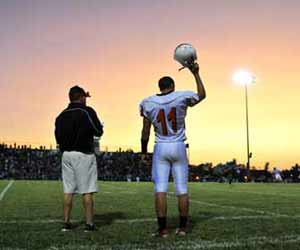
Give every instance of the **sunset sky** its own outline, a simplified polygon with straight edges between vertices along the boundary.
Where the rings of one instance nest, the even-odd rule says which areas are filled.
[[[207,99],[197,106],[189,110],[187,120],[187,133],[192,163],[211,162],[215,164],[236,158],[240,162],[246,162],[246,137],[244,88],[233,83],[232,74],[238,68],[247,68],[256,74],[257,82],[249,90],[250,147],[253,154],[252,164],[262,168],[267,160],[274,167],[287,168],[300,161],[300,0],[233,0],[229,1],[211,0],[148,0],[0,0],[0,7],[0,132],[0,141],[49,145],[55,145],[54,132],[54,119],[68,105],[68,89],[78,83],[92,94],[87,103],[94,108],[105,125],[105,133],[101,140],[102,150],[105,145],[112,150],[118,147],[140,149],[140,133],[142,122],[138,110],[139,102],[145,97],[158,92],[157,81],[161,76],[170,75],[175,79],[177,90],[197,90],[194,80],[188,70],[178,71],[179,65],[173,59],[173,50],[179,43],[189,42],[197,49],[201,75],[207,92]],[[152,151],[154,137],[152,132],[150,147]]]

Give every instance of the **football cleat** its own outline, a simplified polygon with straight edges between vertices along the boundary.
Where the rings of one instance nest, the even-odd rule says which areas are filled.
[[[72,224],[70,223],[64,223],[63,228],[61,230],[62,232],[66,232],[72,230],[73,228]]]
[[[177,229],[175,234],[178,236],[186,236],[187,234],[187,229],[185,228],[179,228]]]
[[[152,237],[157,237],[164,238],[168,237],[169,234],[167,229],[162,229],[160,230],[159,230],[152,234]]]
[[[87,224],[86,223],[84,232],[90,232],[97,231],[97,226],[96,228],[95,224],[90,225],[92,224]]]

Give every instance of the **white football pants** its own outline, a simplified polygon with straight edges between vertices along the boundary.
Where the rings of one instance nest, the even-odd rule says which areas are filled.
[[[176,193],[178,195],[187,194],[188,170],[188,163],[185,142],[173,142],[171,143],[156,143],[154,147],[153,157],[152,164],[152,178],[154,185],[155,192],[167,192],[169,179],[170,170],[172,167],[172,176],[173,176]]]

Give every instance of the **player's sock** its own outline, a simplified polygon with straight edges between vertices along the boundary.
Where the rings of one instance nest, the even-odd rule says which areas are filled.
[[[187,216],[180,216],[180,219],[179,228],[186,228],[187,226]]]
[[[95,224],[86,224],[85,226],[85,230],[83,231],[87,232],[94,231],[98,231],[98,230]]]
[[[166,217],[157,217],[158,224],[159,226],[159,230],[161,230],[166,229],[167,225],[166,224],[167,222]]]

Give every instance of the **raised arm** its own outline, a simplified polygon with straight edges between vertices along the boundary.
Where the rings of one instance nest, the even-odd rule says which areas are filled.
[[[150,134],[151,126],[151,122],[148,118],[144,117],[143,118],[143,126],[141,136],[141,150],[142,154],[147,154],[147,148]]]
[[[197,86],[197,93],[199,97],[199,102],[206,98],[206,92],[203,83],[199,74],[199,65],[196,63],[194,63],[189,69],[193,75],[194,75]]]

